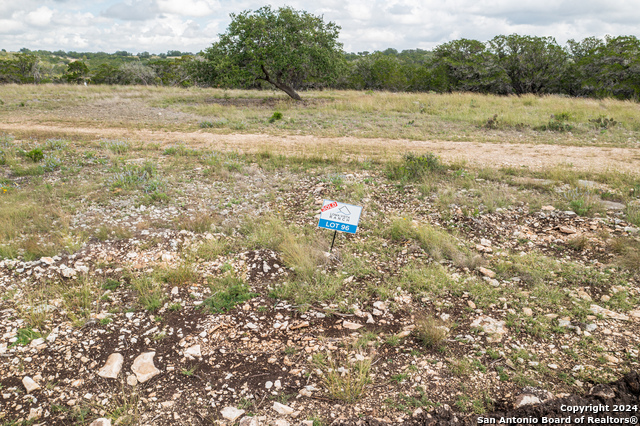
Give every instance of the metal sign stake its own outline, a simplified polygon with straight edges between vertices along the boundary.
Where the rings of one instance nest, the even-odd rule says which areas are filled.
[[[334,231],[334,235],[332,241],[332,242],[329,253],[333,252],[332,251],[337,233],[337,231]]]

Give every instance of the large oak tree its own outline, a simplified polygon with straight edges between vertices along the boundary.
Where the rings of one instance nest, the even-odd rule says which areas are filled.
[[[254,85],[260,81],[264,81],[287,93],[293,99],[302,100],[296,90],[305,86],[332,82],[337,77],[344,61],[341,43],[337,40],[340,27],[331,22],[324,22],[323,18],[287,7],[272,10],[269,5],[254,11],[247,11],[237,14],[231,14],[231,22],[227,30],[204,54],[210,74],[208,79],[211,85]]]

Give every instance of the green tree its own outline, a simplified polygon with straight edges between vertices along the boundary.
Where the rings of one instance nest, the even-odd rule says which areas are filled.
[[[488,42],[490,51],[494,54],[498,65],[508,76],[511,91],[518,95],[528,93],[540,94],[547,93],[558,93],[562,85],[563,76],[567,70],[568,64],[566,51],[558,45],[553,37],[521,36],[517,34],[513,34],[506,36],[500,35]]]
[[[460,39],[439,45],[434,51],[433,63],[436,86],[448,91],[462,91],[503,93],[505,84],[504,73],[496,67],[493,56],[487,49],[484,43],[476,40],[466,39]]]
[[[337,41],[340,27],[331,22],[325,23],[322,18],[287,6],[273,11],[269,5],[254,11],[245,11],[239,14],[231,14],[231,22],[225,33],[219,35],[220,39],[204,52],[204,56],[210,67],[209,83],[216,85],[240,85],[251,86],[261,81],[266,82],[285,92],[293,99],[302,100],[296,91],[304,86],[329,83],[337,77],[344,61],[341,43]]]
[[[85,76],[89,74],[89,69],[86,64],[82,61],[75,61],[68,64],[66,73],[62,77],[70,83],[79,83],[85,80]]]
[[[606,36],[604,40],[594,37],[590,37],[578,42],[571,40],[567,41],[572,61],[571,68],[572,94],[577,95],[602,97],[611,96],[621,99],[640,99],[640,40],[634,36],[624,36],[614,37]]]

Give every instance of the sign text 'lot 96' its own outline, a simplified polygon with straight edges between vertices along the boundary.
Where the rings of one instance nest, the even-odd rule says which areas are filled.
[[[343,232],[354,234],[356,233],[360,217],[362,210],[362,206],[356,206],[324,199],[319,222],[318,227]]]

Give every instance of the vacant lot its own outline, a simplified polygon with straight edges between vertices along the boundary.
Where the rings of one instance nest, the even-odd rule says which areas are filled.
[[[100,416],[122,424],[210,424],[235,416],[231,407],[268,422],[329,424],[339,418],[373,417],[389,423],[424,417],[447,404],[461,418],[513,407],[524,389],[541,400],[567,393],[581,394],[637,368],[640,345],[640,157],[638,104],[550,97],[503,98],[456,94],[449,95],[330,92],[309,93],[304,104],[293,104],[271,93],[157,89],[144,87],[4,86],[0,116],[0,423],[89,424]],[[364,206],[357,235],[338,235],[329,254],[333,232],[316,228],[323,198]]]

